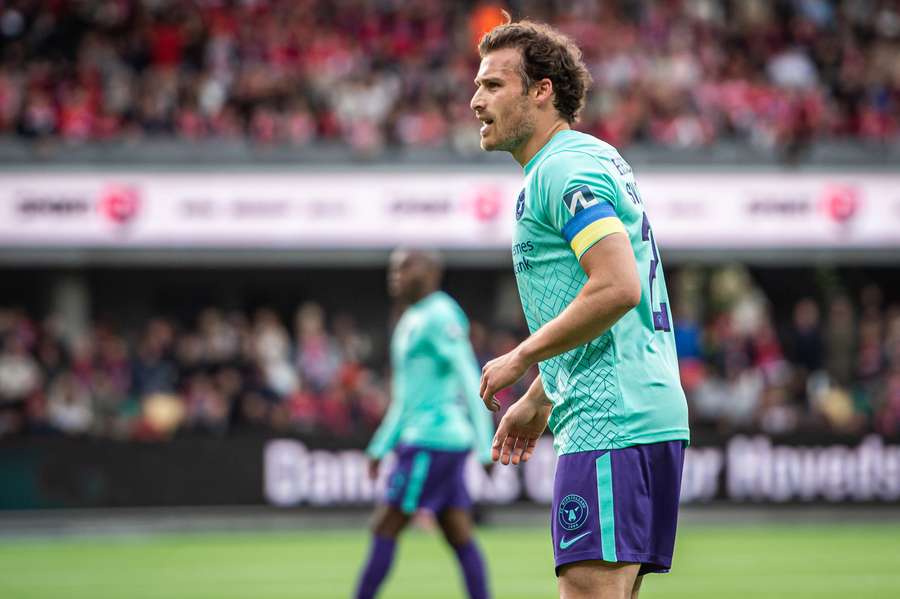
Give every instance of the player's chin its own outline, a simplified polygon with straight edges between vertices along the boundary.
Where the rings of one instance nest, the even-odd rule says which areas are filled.
[[[482,136],[480,140],[480,145],[482,150],[487,151],[492,151],[496,150],[498,146],[497,142],[486,136]]]

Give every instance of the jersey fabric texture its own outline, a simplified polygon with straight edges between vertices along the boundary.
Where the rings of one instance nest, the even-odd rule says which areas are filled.
[[[596,242],[615,232],[627,235],[636,260],[642,288],[641,302],[596,340],[538,364],[544,388],[553,405],[549,422],[558,454],[629,447],[635,445],[689,439],[687,404],[680,382],[667,291],[655,239],[631,169],[612,146],[581,132],[566,130],[558,133],[526,164],[524,186],[516,205],[516,223],[512,248],[514,270],[525,317],[532,333],[559,314],[571,303],[588,279],[578,261]]]
[[[398,321],[391,340],[392,390],[391,404],[384,419],[367,448],[367,454],[379,460],[399,443],[408,446],[447,451],[475,449],[478,459],[483,463],[491,462],[490,449],[493,432],[492,418],[480,399],[480,370],[468,337],[468,320],[459,305],[447,294],[439,291],[431,294],[409,307]]]

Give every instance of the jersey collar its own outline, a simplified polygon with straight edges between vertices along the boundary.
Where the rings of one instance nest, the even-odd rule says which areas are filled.
[[[567,137],[572,134],[577,134],[577,132],[571,129],[564,129],[554,134],[538,151],[529,161],[524,167],[524,173],[527,175],[538,165],[542,157],[546,155],[556,146],[560,143]]]
[[[414,308],[423,306],[431,302],[434,298],[438,297],[443,294],[442,290],[438,289],[430,293],[422,298],[416,302],[410,305],[410,308]]]

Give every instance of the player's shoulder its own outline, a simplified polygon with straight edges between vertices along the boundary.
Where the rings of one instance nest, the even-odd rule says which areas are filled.
[[[456,300],[448,294],[442,291],[437,291],[428,298],[428,328],[432,336],[442,341],[450,339],[464,338],[468,333],[468,320],[464,312]]]
[[[623,174],[631,171],[615,147],[591,135],[571,130],[557,134],[552,141],[552,146],[536,166],[535,172],[538,179],[550,183],[557,181],[566,181],[578,176],[611,176],[616,173]]]
[[[428,312],[432,319],[440,321],[455,320],[466,320],[465,315],[461,307],[455,299],[444,291],[437,291],[428,298]]]

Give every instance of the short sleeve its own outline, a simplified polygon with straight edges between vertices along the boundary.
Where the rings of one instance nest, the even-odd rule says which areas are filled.
[[[547,216],[550,225],[560,232],[578,259],[591,247],[600,240],[613,233],[625,233],[625,229],[615,210],[618,195],[616,182],[600,161],[587,155],[574,152],[560,152],[547,158],[541,166],[541,179]]]

